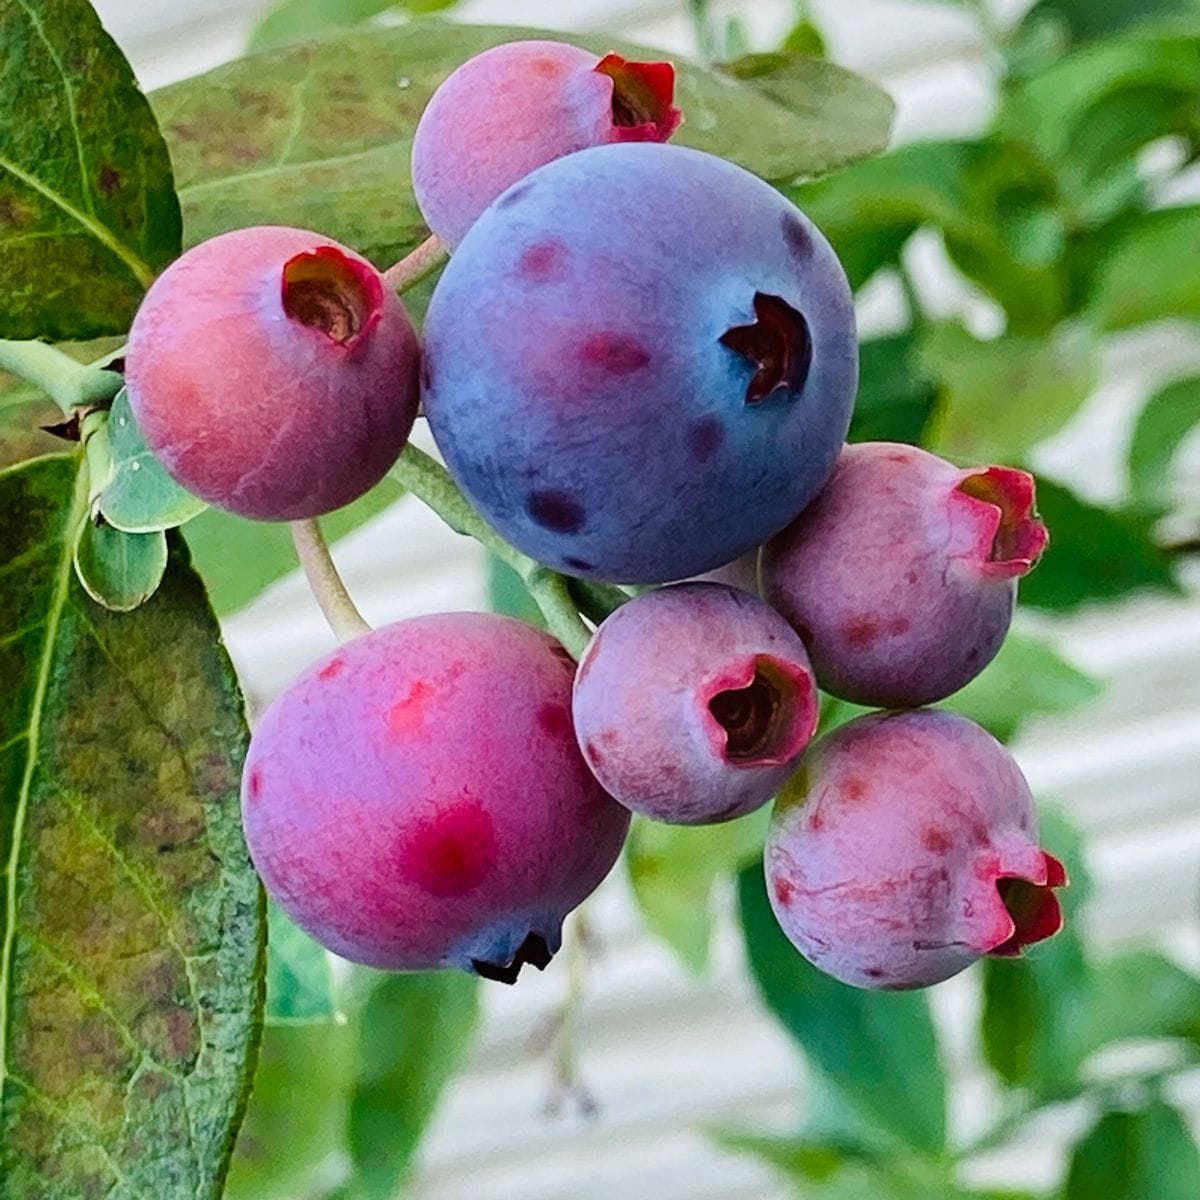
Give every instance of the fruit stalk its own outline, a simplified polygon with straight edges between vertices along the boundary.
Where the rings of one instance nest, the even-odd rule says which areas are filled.
[[[435,270],[447,257],[446,248],[436,234],[432,234],[407,255],[385,271],[383,277],[386,284],[398,294],[402,294],[424,279]]]
[[[311,590],[332,631],[340,641],[348,641],[370,631],[370,627],[357,608],[337,570],[317,520],[310,519],[291,522],[292,535],[297,554]]]
[[[541,610],[550,631],[574,657],[578,658],[590,640],[591,632],[579,614],[566,577],[522,554],[496,533],[472,508],[443,466],[413,444],[408,443],[390,474],[424,503],[457,533],[474,538],[517,573]]]
[[[11,373],[38,387],[59,405],[65,416],[70,417],[75,408],[109,402],[122,387],[122,377],[115,372],[79,363],[48,344],[37,341],[0,341],[0,369]]]

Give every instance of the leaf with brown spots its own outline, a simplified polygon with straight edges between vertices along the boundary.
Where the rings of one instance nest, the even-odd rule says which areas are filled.
[[[0,0],[0,157],[0,337],[70,339],[125,331],[149,282],[180,250],[180,217],[168,153],[152,113],[122,53],[103,28],[88,0]]]
[[[156,92],[151,99],[171,149],[184,210],[189,245],[229,229],[259,222],[285,223],[318,230],[353,246],[382,267],[412,249],[428,234],[412,194],[409,159],[415,127],[434,90],[456,66],[491,46],[521,38],[562,36],[530,29],[452,24],[429,20],[396,27],[343,30],[317,41],[247,58]],[[828,62],[784,54],[743,59],[718,70],[677,62],[677,96],[686,121],[674,140],[726,157],[775,182],[814,176],[883,148],[892,118],[892,101],[872,83]],[[601,34],[571,39],[599,54],[614,50],[632,59],[660,56]]]
[[[55,1197],[106,1200],[216,1200],[221,1187],[246,1092],[260,1021],[264,921],[259,888],[242,839],[237,792],[247,737],[237,685],[203,592],[177,539],[159,592],[133,614],[114,615],[89,600],[72,573],[72,543],[87,501],[76,455],[57,455],[0,472],[0,967],[0,1194],[7,1200]]]

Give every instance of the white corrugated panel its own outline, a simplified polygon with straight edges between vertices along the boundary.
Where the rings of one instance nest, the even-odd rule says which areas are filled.
[[[485,1026],[468,1066],[451,1087],[430,1132],[412,1194],[422,1200],[562,1200],[780,1200],[791,1193],[756,1162],[719,1153],[704,1131],[722,1127],[785,1131],[797,1125],[803,1106],[803,1069],[791,1041],[759,1005],[746,976],[728,897],[723,896],[713,971],[705,980],[691,980],[641,926],[619,871],[588,906],[600,956],[589,967],[578,1042],[581,1072],[599,1107],[590,1119],[571,1109],[548,1117],[551,1072],[541,1041],[563,997],[567,971],[525,975],[517,988],[485,987]],[[1086,922],[1098,945],[1151,938],[1200,967],[1200,577],[1186,599],[1146,599],[1058,621],[1029,620],[1073,661],[1106,683],[1105,695],[1085,711],[1031,723],[1015,749],[1037,792],[1057,798],[1084,831],[1096,895]],[[951,7],[890,0],[819,0],[816,6],[837,58],[880,79],[899,99],[898,137],[968,135],[986,122],[996,98],[968,17]],[[482,557],[475,544],[451,534],[409,498],[338,544],[338,561],[367,618],[375,624],[430,610],[484,607]],[[1090,405],[1039,456],[1039,466],[1099,500],[1121,491],[1123,454],[1133,413],[1156,382],[1200,365],[1200,341],[1180,329],[1119,340],[1106,352],[1103,383]],[[181,0],[157,8],[136,0],[99,0],[98,7],[149,87],[214,64],[235,54],[264,4],[217,0]],[[226,624],[229,643],[253,701],[260,705],[333,642],[301,580],[293,575]],[[679,53],[691,45],[681,5],[594,0],[566,3],[469,0],[462,13],[475,20],[609,29]],[[951,1115],[956,1138],[969,1139],[988,1125],[997,1098],[979,1064],[972,1027],[979,1000],[970,974],[932,992],[956,1093]],[[1023,1131],[1019,1144],[979,1161],[971,1174],[980,1181],[1035,1186],[1050,1184],[1086,1113],[1058,1109]],[[937,311],[958,311],[983,328],[995,314],[953,275],[933,237],[912,248],[923,293]],[[764,43],[785,27],[793,8],[784,0],[736,6]],[[883,328],[895,320],[896,296],[884,285],[865,303],[864,325]],[[1200,1120],[1200,1078],[1179,1084],[1179,1097]],[[1200,496],[1198,452],[1182,488]]]

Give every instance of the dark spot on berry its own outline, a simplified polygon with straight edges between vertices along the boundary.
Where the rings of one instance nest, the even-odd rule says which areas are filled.
[[[908,570],[905,577],[907,582],[910,584],[916,584],[918,576],[916,570]]]
[[[566,566],[574,570],[581,571],[588,571],[592,569],[594,564],[584,559],[572,556],[565,556],[563,561]]]
[[[566,533],[575,533],[583,527],[586,518],[585,509],[566,492],[548,489],[531,492],[527,498],[526,507],[529,516],[540,525],[555,532]]]
[[[565,708],[558,705],[543,705],[537,710],[536,718],[538,725],[544,732],[553,737],[559,737],[567,735],[571,729],[571,723],[569,715]]]
[[[869,967],[864,969],[864,975],[873,979],[881,979],[885,977],[886,973],[883,969],[876,967]]]
[[[420,384],[423,392],[427,392],[431,390],[432,386],[432,371],[430,359],[428,355],[423,354],[421,358],[420,367]]]
[[[980,651],[979,647],[975,646],[970,649],[966,656],[965,662],[972,665],[980,658]]]
[[[262,768],[255,766],[250,773],[248,783],[248,793],[251,800],[257,800],[261,795],[263,783],[263,779]]]
[[[878,623],[871,616],[863,614],[850,617],[845,623],[842,630],[845,640],[850,646],[862,648],[870,646],[876,639],[880,632]]]
[[[601,332],[593,335],[584,342],[580,350],[580,358],[585,365],[595,367],[615,375],[625,375],[644,368],[651,362],[651,355],[644,345],[636,339],[623,334],[612,332]]]
[[[106,164],[101,168],[98,184],[101,194],[106,198],[111,198],[116,192],[120,186],[122,177],[120,173],[110,165]]]
[[[812,814],[809,820],[809,829],[814,832],[821,832],[825,827],[825,819],[818,808]]]
[[[899,636],[908,632],[911,627],[911,622],[906,618],[898,617],[892,619],[888,625],[888,633],[894,636]]]
[[[588,740],[584,746],[584,752],[588,762],[597,768],[602,768],[606,757],[595,742]]]
[[[707,462],[722,445],[725,438],[724,428],[717,417],[706,417],[694,422],[689,429],[687,437],[689,449],[694,459],[702,463]]]
[[[521,255],[518,266],[519,273],[523,278],[537,282],[546,282],[563,278],[567,254],[566,246],[559,240],[553,238],[535,244],[527,248]]]
[[[415,829],[402,853],[402,867],[408,878],[435,897],[446,898],[464,895],[482,883],[492,869],[497,856],[497,843],[492,818],[478,801],[466,798],[445,807]]]
[[[951,848],[951,842],[945,831],[933,826],[928,826],[921,833],[921,844],[932,853],[942,855],[948,853]]]
[[[780,877],[775,880],[774,889],[775,898],[780,905],[784,907],[788,907],[794,898],[795,893],[795,889],[792,883],[784,877]]]
[[[781,223],[784,239],[792,256],[802,265],[806,265],[812,253],[813,243],[807,224],[797,214],[788,212],[783,215]]]
[[[345,665],[344,660],[340,657],[336,657],[323,666],[318,672],[318,679],[322,681],[328,681],[333,679],[340,675],[344,669]]]

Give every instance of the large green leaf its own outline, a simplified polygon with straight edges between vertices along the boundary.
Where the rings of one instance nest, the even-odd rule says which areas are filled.
[[[1135,427],[1128,455],[1128,469],[1131,494],[1136,503],[1152,508],[1165,505],[1169,492],[1171,463],[1186,434],[1200,423],[1200,376],[1175,381],[1155,394],[1143,408]]]
[[[1200,256],[1200,206],[1187,206],[1144,214],[1131,224],[1108,251],[1092,279],[1092,312],[1104,328],[1118,329],[1171,317],[1200,318],[1200,278],[1186,266]]]
[[[1001,740],[1010,740],[1025,721],[1037,715],[1066,712],[1099,696],[1101,685],[1058,655],[1046,641],[1018,632],[1010,632],[993,661],[970,683],[943,702],[943,706],[968,716]]]
[[[1036,569],[1020,585],[1022,603],[1055,611],[1066,611],[1092,601],[1113,601],[1144,590],[1178,591],[1169,556],[1153,542],[1153,517],[1139,512],[1103,507],[1088,503],[1064,486],[1041,476],[1038,481],[1038,508],[1051,534],[1050,545]]]
[[[755,864],[739,873],[739,892],[743,932],[751,970],[767,1005],[799,1043],[842,1104],[850,1107],[871,1129],[885,1132],[915,1150],[941,1152],[945,1135],[945,1086],[939,1063],[937,1043],[927,1001],[922,993],[879,993],[850,988],[821,973],[802,958],[778,926],[767,898],[761,865]]]
[[[219,616],[225,616],[247,605],[272,583],[298,567],[289,524],[256,522],[211,508],[188,522],[183,529],[197,568],[205,580],[213,606]],[[322,519],[322,530],[331,544],[382,511],[403,494],[403,488],[386,477],[380,484],[354,503]]]
[[[1161,1100],[1155,1100],[1136,1112],[1112,1111],[1105,1114],[1074,1149],[1062,1200],[1189,1200],[1200,1196],[1200,1156],[1188,1125],[1178,1111]]]
[[[105,32],[88,0],[0,0],[0,217],[0,337],[70,339],[124,331],[153,275],[179,252],[180,218],[166,146],[126,59]]]
[[[970,463],[1005,463],[1017,460],[1040,441],[1057,431],[1088,397],[1096,377],[1094,344],[1081,328],[1062,328],[1044,337],[1011,335],[980,342],[958,323],[948,322],[930,327],[921,346],[921,364],[940,385],[940,397],[929,438],[932,449]]]
[[[378,976],[367,995],[359,1020],[356,1082],[349,1109],[348,1144],[359,1189],[368,1200],[390,1200],[411,1169],[420,1137],[446,1083],[453,1075],[467,1047],[477,1019],[477,978],[464,973],[445,970],[435,972]]]
[[[330,29],[359,24],[390,10],[400,10],[412,13],[433,13],[453,7],[458,0],[282,0],[266,14],[251,36],[249,50],[254,52],[311,39]]]
[[[184,208],[187,242],[193,243],[230,228],[266,221],[312,228],[350,244],[380,264],[396,260],[427,235],[411,191],[409,168],[412,134],[435,87],[462,61],[493,45],[522,37],[555,35],[527,29],[453,25],[431,20],[395,27],[342,32],[320,41],[242,60],[157,92],[152,99],[172,152]],[[733,159],[774,181],[816,174],[880,149],[888,139],[892,102],[877,87],[834,65],[797,56],[745,59],[721,73],[685,64],[679,65],[678,96],[687,118],[678,140]],[[591,34],[579,42],[601,52],[615,48],[634,56],[652,53]]]
[[[671,947],[686,968],[699,975],[707,965],[714,919],[712,895],[716,882],[761,854],[769,811],[765,808],[731,823],[696,827],[668,825],[635,817],[625,849],[625,859],[635,899],[648,926]]]
[[[242,839],[237,796],[247,737],[237,685],[199,582],[178,542],[159,593],[133,614],[114,615],[95,605],[72,579],[72,538],[86,500],[75,457],[57,455],[0,473],[0,679],[0,847],[6,903],[0,952],[0,1172],[5,1200],[76,1196],[202,1200],[218,1197],[248,1081],[260,1021],[263,920],[260,890]]]

